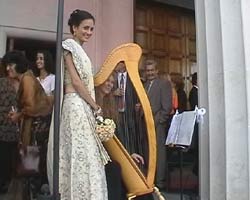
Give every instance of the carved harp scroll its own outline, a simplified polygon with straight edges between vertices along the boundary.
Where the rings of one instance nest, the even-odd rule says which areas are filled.
[[[146,177],[145,177],[135,163],[126,150],[120,142],[117,137],[115,137],[104,143],[104,145],[112,159],[117,161],[121,165],[122,177],[128,191],[128,197],[137,196],[153,192],[154,188],[154,179],[156,167],[156,145],[155,130],[152,112],[149,101],[146,94],[143,86],[141,82],[138,70],[139,66],[139,62],[142,52],[142,51],[139,45],[132,43],[128,43],[119,46],[116,48],[109,54],[99,72],[94,77],[95,86],[98,86],[104,83],[112,73],[117,65],[120,61],[125,61],[126,69],[133,85],[140,100],[142,107],[144,111],[149,147],[149,162],[148,171]]]

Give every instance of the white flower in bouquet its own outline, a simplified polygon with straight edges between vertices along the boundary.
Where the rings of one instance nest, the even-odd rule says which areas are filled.
[[[97,116],[96,119],[97,123],[100,122],[98,123],[103,123],[104,120],[102,116]]]
[[[112,138],[115,132],[116,126],[113,120],[111,119],[105,118],[107,119],[103,119],[103,117],[99,116],[96,119],[96,132],[98,135],[101,141],[104,142],[108,141],[111,137]]]
[[[107,125],[110,125],[112,122],[112,120],[111,120],[107,118],[108,119],[105,119],[103,123]]]

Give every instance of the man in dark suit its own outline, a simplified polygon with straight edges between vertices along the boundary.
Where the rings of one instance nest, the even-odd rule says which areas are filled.
[[[198,105],[198,93],[197,78],[197,74],[196,71],[193,75],[192,73],[192,81],[191,81],[193,86],[192,87],[191,91],[190,89],[189,97],[189,101],[191,110],[194,110],[196,105],[197,107]]]
[[[198,170],[199,166],[198,161],[199,151],[198,153],[199,145],[199,137],[198,132],[199,132],[198,128],[198,124],[196,122],[194,129],[192,141],[191,145],[191,149],[194,155],[194,160],[193,173],[198,176]],[[198,107],[198,91],[197,78],[197,74],[196,72],[192,74],[192,79],[191,81],[193,86],[191,90],[190,89],[189,97],[190,109],[193,110],[194,110],[197,105]]]
[[[126,67],[124,62],[123,61],[118,63],[115,69],[116,73],[113,95],[115,96],[115,98],[118,114],[117,131],[117,135],[119,139],[125,147],[130,154],[137,152],[138,147],[137,146],[137,139],[135,119],[136,115],[135,110],[135,105],[137,102],[137,96],[134,88],[126,70]]]
[[[135,153],[136,145],[134,144],[137,140],[136,124],[135,115],[135,105],[138,101],[138,99],[128,74],[127,75],[126,67],[124,62],[119,62],[115,68],[116,74],[115,81],[113,85],[114,87],[113,93],[117,105],[114,105],[115,111],[119,112],[118,116],[117,125],[117,135],[121,142],[126,148],[131,155],[131,157],[135,160],[138,165],[144,166],[144,161],[143,157]],[[116,200],[125,199],[126,193],[126,189],[122,183],[121,173],[121,169],[118,163],[113,161],[113,162],[107,164],[105,167],[107,182],[109,199]],[[137,197],[134,199],[147,200],[153,200],[153,194],[145,194],[147,195]],[[104,91],[108,91],[107,87]],[[111,109],[110,105],[107,109]],[[98,97],[97,101],[101,100]],[[114,117],[110,116],[109,117],[114,119]],[[111,87],[109,84],[109,89]],[[123,101],[121,104],[121,99]],[[102,107],[105,108],[105,106]]]
[[[165,182],[166,170],[166,148],[165,143],[167,132],[167,124],[169,116],[171,112],[172,106],[172,90],[171,85],[168,81],[158,78],[158,72],[157,65],[156,61],[152,60],[147,60],[145,64],[145,71],[147,79],[145,85],[145,89],[147,93],[150,102],[154,120],[156,132],[157,152],[157,159],[156,174],[155,183],[158,188],[162,189],[166,186]]]

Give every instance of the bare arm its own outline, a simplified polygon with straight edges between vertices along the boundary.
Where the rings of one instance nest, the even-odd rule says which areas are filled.
[[[89,93],[87,89],[83,83],[82,82],[75,68],[72,57],[71,53],[68,53],[68,54],[64,56],[64,59],[72,81],[72,85],[74,88],[83,99],[91,106],[94,111],[96,111],[100,108],[99,107]]]

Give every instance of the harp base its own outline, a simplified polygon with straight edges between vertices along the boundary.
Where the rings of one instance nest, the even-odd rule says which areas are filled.
[[[152,193],[155,191],[154,187],[148,187],[150,188],[146,188],[139,190],[141,191],[133,192],[134,193],[130,192],[132,193],[127,193],[127,196],[128,200],[131,200],[139,196],[140,196]]]
[[[148,193],[149,195],[149,193],[154,192],[159,200],[167,200],[165,198],[161,193],[157,187],[154,187],[153,190],[154,191],[150,190],[151,192],[143,193],[146,194]],[[131,200],[137,197],[137,196],[141,196],[139,195],[134,195],[130,194],[130,196],[128,193],[127,198],[128,196],[128,200]]]
[[[128,200],[131,200],[135,198],[137,196],[135,195],[128,197]]]
[[[164,196],[162,195],[157,187],[154,187],[154,191],[157,196],[159,200],[165,200]]]

